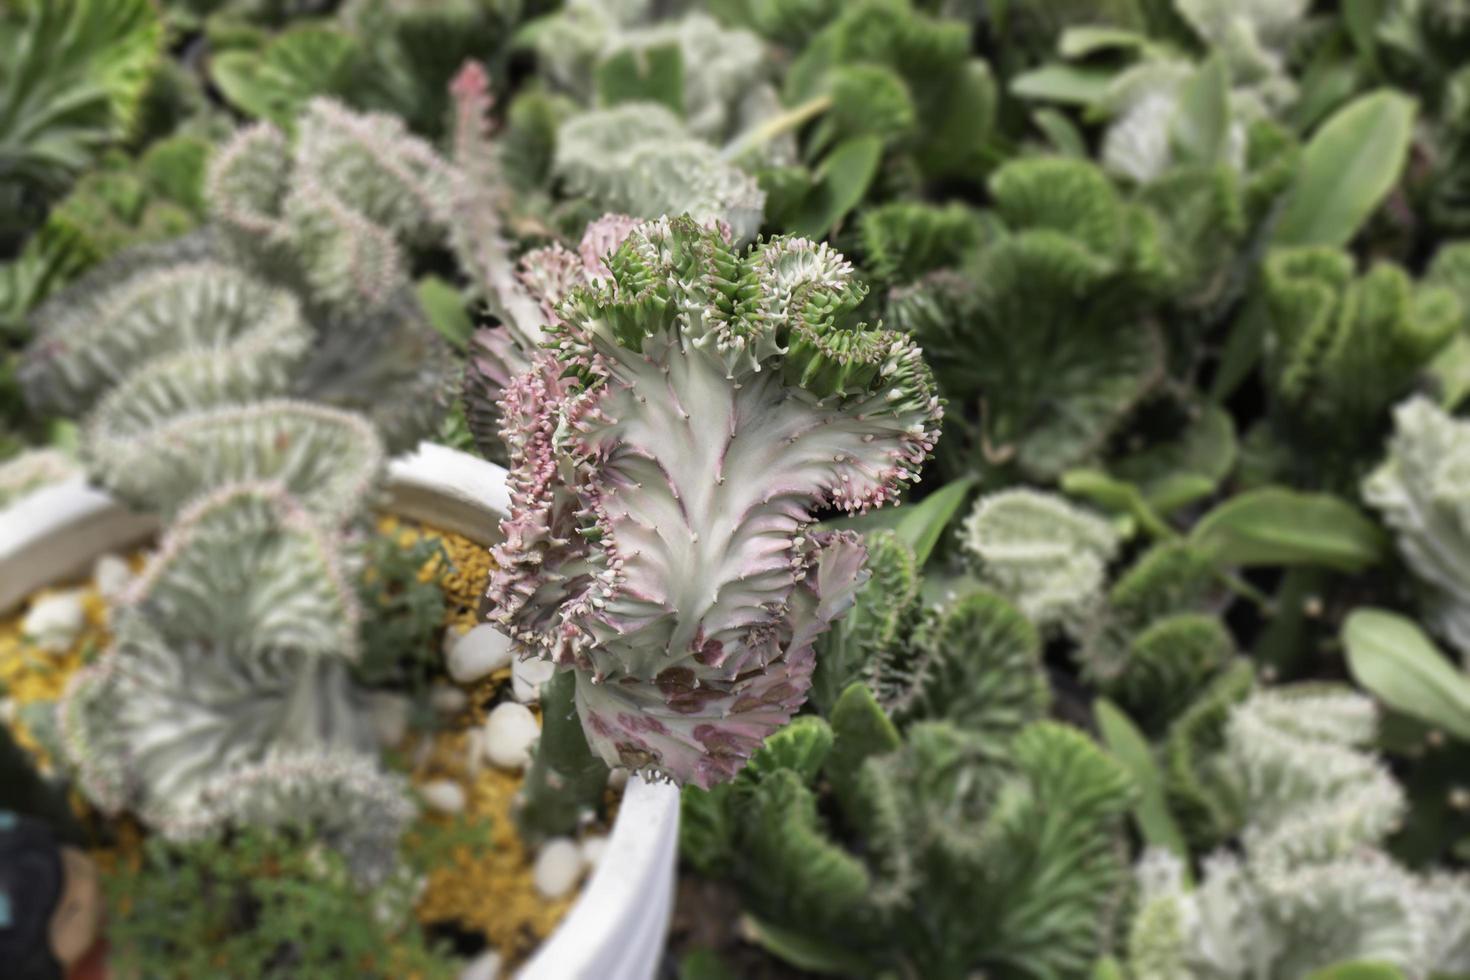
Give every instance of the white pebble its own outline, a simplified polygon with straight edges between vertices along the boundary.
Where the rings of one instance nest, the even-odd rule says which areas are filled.
[[[580,845],[581,858],[585,866],[590,869],[598,864],[607,848],[607,840],[605,836],[599,835],[591,835],[581,840]]]
[[[399,745],[407,734],[411,704],[407,697],[396,693],[379,691],[369,694],[369,718],[380,747],[389,748]]]
[[[523,703],[539,702],[541,687],[552,678],[556,669],[554,664],[547,660],[539,658],[517,660],[512,667],[512,690],[514,698]]]
[[[126,560],[110,552],[99,557],[93,567],[93,583],[99,593],[108,600],[115,601],[121,597],[135,577]]]
[[[466,802],[465,790],[455,781],[444,779],[428,781],[419,787],[419,791],[426,803],[435,810],[447,813],[458,813],[464,810]]]
[[[610,770],[607,786],[611,789],[619,792],[625,788],[631,773],[627,768],[619,767]]]
[[[582,860],[576,843],[567,838],[553,838],[544,844],[533,867],[533,882],[538,892],[546,899],[557,899],[569,893],[580,877],[582,869]]]
[[[475,627],[452,643],[448,649],[447,665],[450,676],[457,682],[468,683],[478,680],[510,664],[512,659],[510,638],[493,626],[485,623]]]
[[[488,950],[471,961],[461,970],[458,980],[497,980],[501,967],[501,956],[496,950]]]
[[[22,632],[28,640],[44,650],[55,653],[63,653],[70,648],[85,625],[85,614],[80,591],[73,590],[48,596],[35,603],[24,618],[22,624]]]
[[[438,683],[431,688],[429,699],[432,708],[438,712],[451,715],[460,712],[468,705],[469,699],[467,694],[459,688],[448,684]]]
[[[529,763],[532,747],[539,736],[539,727],[533,714],[523,705],[513,702],[502,702],[491,711],[485,724],[484,733],[486,756],[492,764],[505,769],[520,769]]]

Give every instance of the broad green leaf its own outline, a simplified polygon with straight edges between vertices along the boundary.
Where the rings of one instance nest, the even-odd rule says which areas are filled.
[[[1208,166],[1221,162],[1226,153],[1231,118],[1229,108],[1229,81],[1226,66],[1220,55],[1216,54],[1209,58],[1182,88],[1179,105],[1170,127],[1170,140],[1180,162]]]
[[[1103,99],[1116,75],[1113,71],[1058,64],[1041,67],[1019,75],[1011,81],[1011,93],[1019,97],[1087,106],[1097,104]]]
[[[1188,846],[1168,807],[1163,780],[1147,740],[1124,712],[1106,698],[1099,698],[1094,705],[1094,714],[1102,740],[1110,752],[1130,774],[1140,794],[1133,808],[1133,815],[1145,843],[1170,850],[1187,863],[1189,859]]]
[[[717,952],[711,949],[702,948],[687,952],[679,962],[678,973],[679,980],[739,980],[739,976],[731,967],[726,964]]]
[[[831,529],[849,529],[865,534],[881,529],[892,529],[914,550],[917,564],[923,567],[955,513],[962,507],[976,481],[977,477],[965,477],[945,485],[918,503],[876,510],[863,515],[828,522],[825,526]]]
[[[825,975],[862,976],[871,973],[871,965],[866,958],[850,950],[798,932],[799,923],[792,923],[791,928],[775,925],[746,914],[744,921],[761,946],[778,958],[802,970]]]
[[[1341,6],[1343,20],[1349,35],[1360,56],[1372,63],[1376,60],[1376,36],[1378,27],[1389,5],[1389,0],[1342,0]]]
[[[464,299],[459,289],[442,279],[431,275],[423,278],[416,285],[417,297],[430,323],[441,335],[458,349],[464,349],[474,329],[474,325],[465,307]]]
[[[1032,119],[1038,129],[1044,133],[1055,150],[1062,155],[1082,159],[1088,158],[1089,152],[1085,139],[1074,123],[1063,113],[1051,108],[1044,108],[1033,113]]]
[[[1349,616],[1341,633],[1353,678],[1395,710],[1427,722],[1470,741],[1470,678],[1455,668],[1413,621],[1383,610],[1359,609]]]
[[[644,49],[626,49],[606,59],[597,67],[596,88],[600,105],[611,106],[626,102],[661,102],[674,112],[682,116],[684,109],[683,79],[684,75],[681,50],[677,42]]]
[[[355,75],[359,62],[358,41],[346,34],[328,27],[297,27],[278,36],[262,51],[231,50],[214,56],[210,63],[211,78],[230,103],[247,114],[288,128],[310,98],[324,95],[347,96],[356,83]]]
[[[1405,974],[1397,967],[1390,964],[1360,961],[1337,964],[1311,973],[1306,980],[1405,980]]]
[[[1279,487],[1269,487],[1239,495],[1211,511],[1194,528],[1191,539],[1221,565],[1320,566],[1353,573],[1380,561],[1388,543],[1382,530],[1347,501],[1327,494],[1303,493]]]
[[[1273,240],[1276,245],[1345,245],[1397,182],[1407,155],[1416,107],[1412,99],[1395,91],[1385,89],[1360,97],[1328,118],[1306,146],[1297,175],[1287,193],[1284,209],[1276,226]]]
[[[883,140],[877,136],[866,135],[851,138],[836,146],[819,167],[817,184],[804,204],[792,230],[794,234],[813,239],[823,239],[840,220],[862,200],[877,173],[883,150]]]
[[[1084,498],[1110,511],[1127,515],[1139,526],[1155,537],[1168,537],[1174,532],[1145,499],[1137,486],[1096,469],[1078,469],[1064,473],[1059,484],[1066,493]]]
[[[1082,59],[1101,52],[1143,52],[1151,48],[1152,43],[1147,35],[1132,30],[1104,25],[1070,27],[1062,32],[1058,45],[1058,51],[1066,59]]]
[[[1470,393],[1470,338],[1462,333],[1456,335],[1436,356],[1427,369],[1435,381],[1440,395],[1440,405],[1448,411],[1453,411]]]

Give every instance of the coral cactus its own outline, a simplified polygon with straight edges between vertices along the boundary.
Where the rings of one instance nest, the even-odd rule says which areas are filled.
[[[643,224],[610,256],[608,281],[576,290],[562,304],[547,347],[505,393],[503,436],[512,456],[512,507],[488,592],[491,618],[509,631],[522,655],[544,657],[577,673],[577,706],[591,746],[608,762],[705,786],[725,779],[804,701],[814,665],[813,642],[851,602],[864,552],[854,535],[810,532],[815,509],[829,504],[854,512],[888,502],[914,477],[936,439],[940,405],[919,352],[907,338],[848,320],[862,294],[840,254],[802,239],[775,239],[740,254],[713,231],[686,217]]]

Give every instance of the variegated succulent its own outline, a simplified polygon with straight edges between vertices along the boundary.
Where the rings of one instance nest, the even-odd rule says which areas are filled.
[[[820,507],[860,511],[892,501],[932,450],[941,410],[929,370],[909,337],[853,321],[862,292],[847,261],[829,247],[794,238],[775,239],[739,252],[719,233],[686,216],[641,224],[606,261],[608,276],[576,289],[560,304],[545,347],[501,399],[503,440],[510,450],[512,507],[488,592],[492,620],[509,631],[521,655],[543,657],[577,673],[576,703],[590,744],[607,762],[704,786],[727,779],[802,704],[811,682],[814,640],[845,610],[862,578],[863,549],[854,535],[815,532],[811,526]]]

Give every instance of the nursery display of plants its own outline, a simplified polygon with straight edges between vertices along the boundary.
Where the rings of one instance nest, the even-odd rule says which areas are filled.
[[[0,0],[0,978],[240,978],[1096,980],[1470,980],[1470,0]]]

